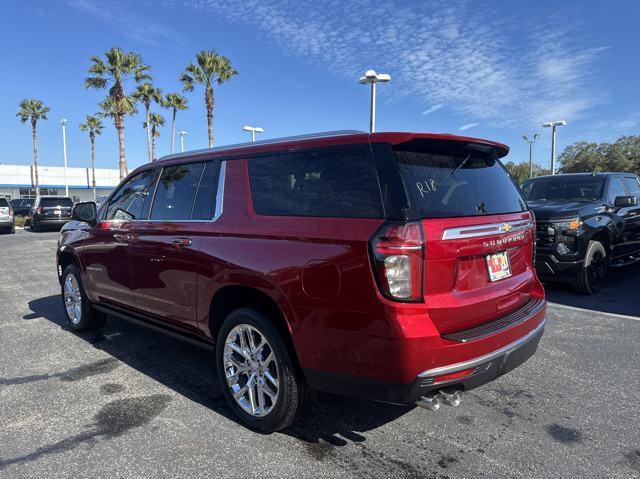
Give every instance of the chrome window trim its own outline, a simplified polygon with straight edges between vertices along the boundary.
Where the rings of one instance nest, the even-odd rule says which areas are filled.
[[[509,234],[526,230],[532,227],[534,223],[530,220],[517,220],[511,221],[497,223],[472,225],[468,226],[444,229],[442,236],[442,240],[446,240],[463,239],[488,236]],[[509,225],[511,228],[507,231],[503,230],[504,225]]]
[[[546,323],[546,317],[538,326],[526,335],[515,341],[497,350],[476,358],[466,361],[432,369],[421,372],[417,377],[422,379],[456,372],[478,366],[486,362],[494,360],[498,357],[517,349],[533,339],[544,327]]]

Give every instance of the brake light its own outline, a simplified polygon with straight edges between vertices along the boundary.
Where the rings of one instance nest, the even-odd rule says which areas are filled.
[[[373,236],[370,240],[374,271],[381,293],[386,297],[399,301],[417,302],[423,300],[423,262],[424,240],[421,222],[410,222],[408,223],[385,223]]]
[[[41,207],[39,207],[36,211],[37,214],[43,214],[44,212],[43,208]]]
[[[13,216],[14,212],[12,208],[10,206],[8,210],[8,215],[11,216]]]

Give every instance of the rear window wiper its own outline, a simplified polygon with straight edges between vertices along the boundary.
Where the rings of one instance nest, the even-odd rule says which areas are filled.
[[[469,153],[466,157],[451,173],[452,176],[454,176],[457,171],[466,165],[471,156],[471,153]]]

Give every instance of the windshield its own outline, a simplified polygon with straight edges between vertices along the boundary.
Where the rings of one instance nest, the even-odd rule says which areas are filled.
[[[395,151],[396,156],[405,185],[414,205],[418,206],[421,218],[490,215],[526,211],[527,207],[525,202],[512,179],[499,161],[479,152],[467,151],[463,148],[453,152],[429,150],[427,146],[405,148],[401,145]]]
[[[551,201],[570,202],[592,202],[601,198],[604,186],[604,178],[600,177],[568,177],[559,176],[551,178],[544,178],[529,180],[523,183],[522,190],[527,201],[532,202],[547,202]]]
[[[40,206],[43,207],[55,207],[59,206],[64,207],[72,207],[73,203],[71,199],[67,198],[42,198]]]

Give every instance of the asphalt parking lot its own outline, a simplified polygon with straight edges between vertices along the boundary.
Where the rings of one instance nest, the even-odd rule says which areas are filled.
[[[0,478],[297,477],[572,478],[640,478],[640,353],[640,264],[614,272],[606,289],[593,299],[575,295],[566,288],[549,287],[548,325],[538,353],[525,365],[485,387],[470,392],[459,408],[444,407],[436,413],[321,394],[315,398],[293,429],[270,435],[257,434],[236,423],[220,395],[209,352],[116,320],[110,320],[102,333],[74,334],[65,327],[55,270],[56,232],[36,233],[21,230],[0,240]]]

